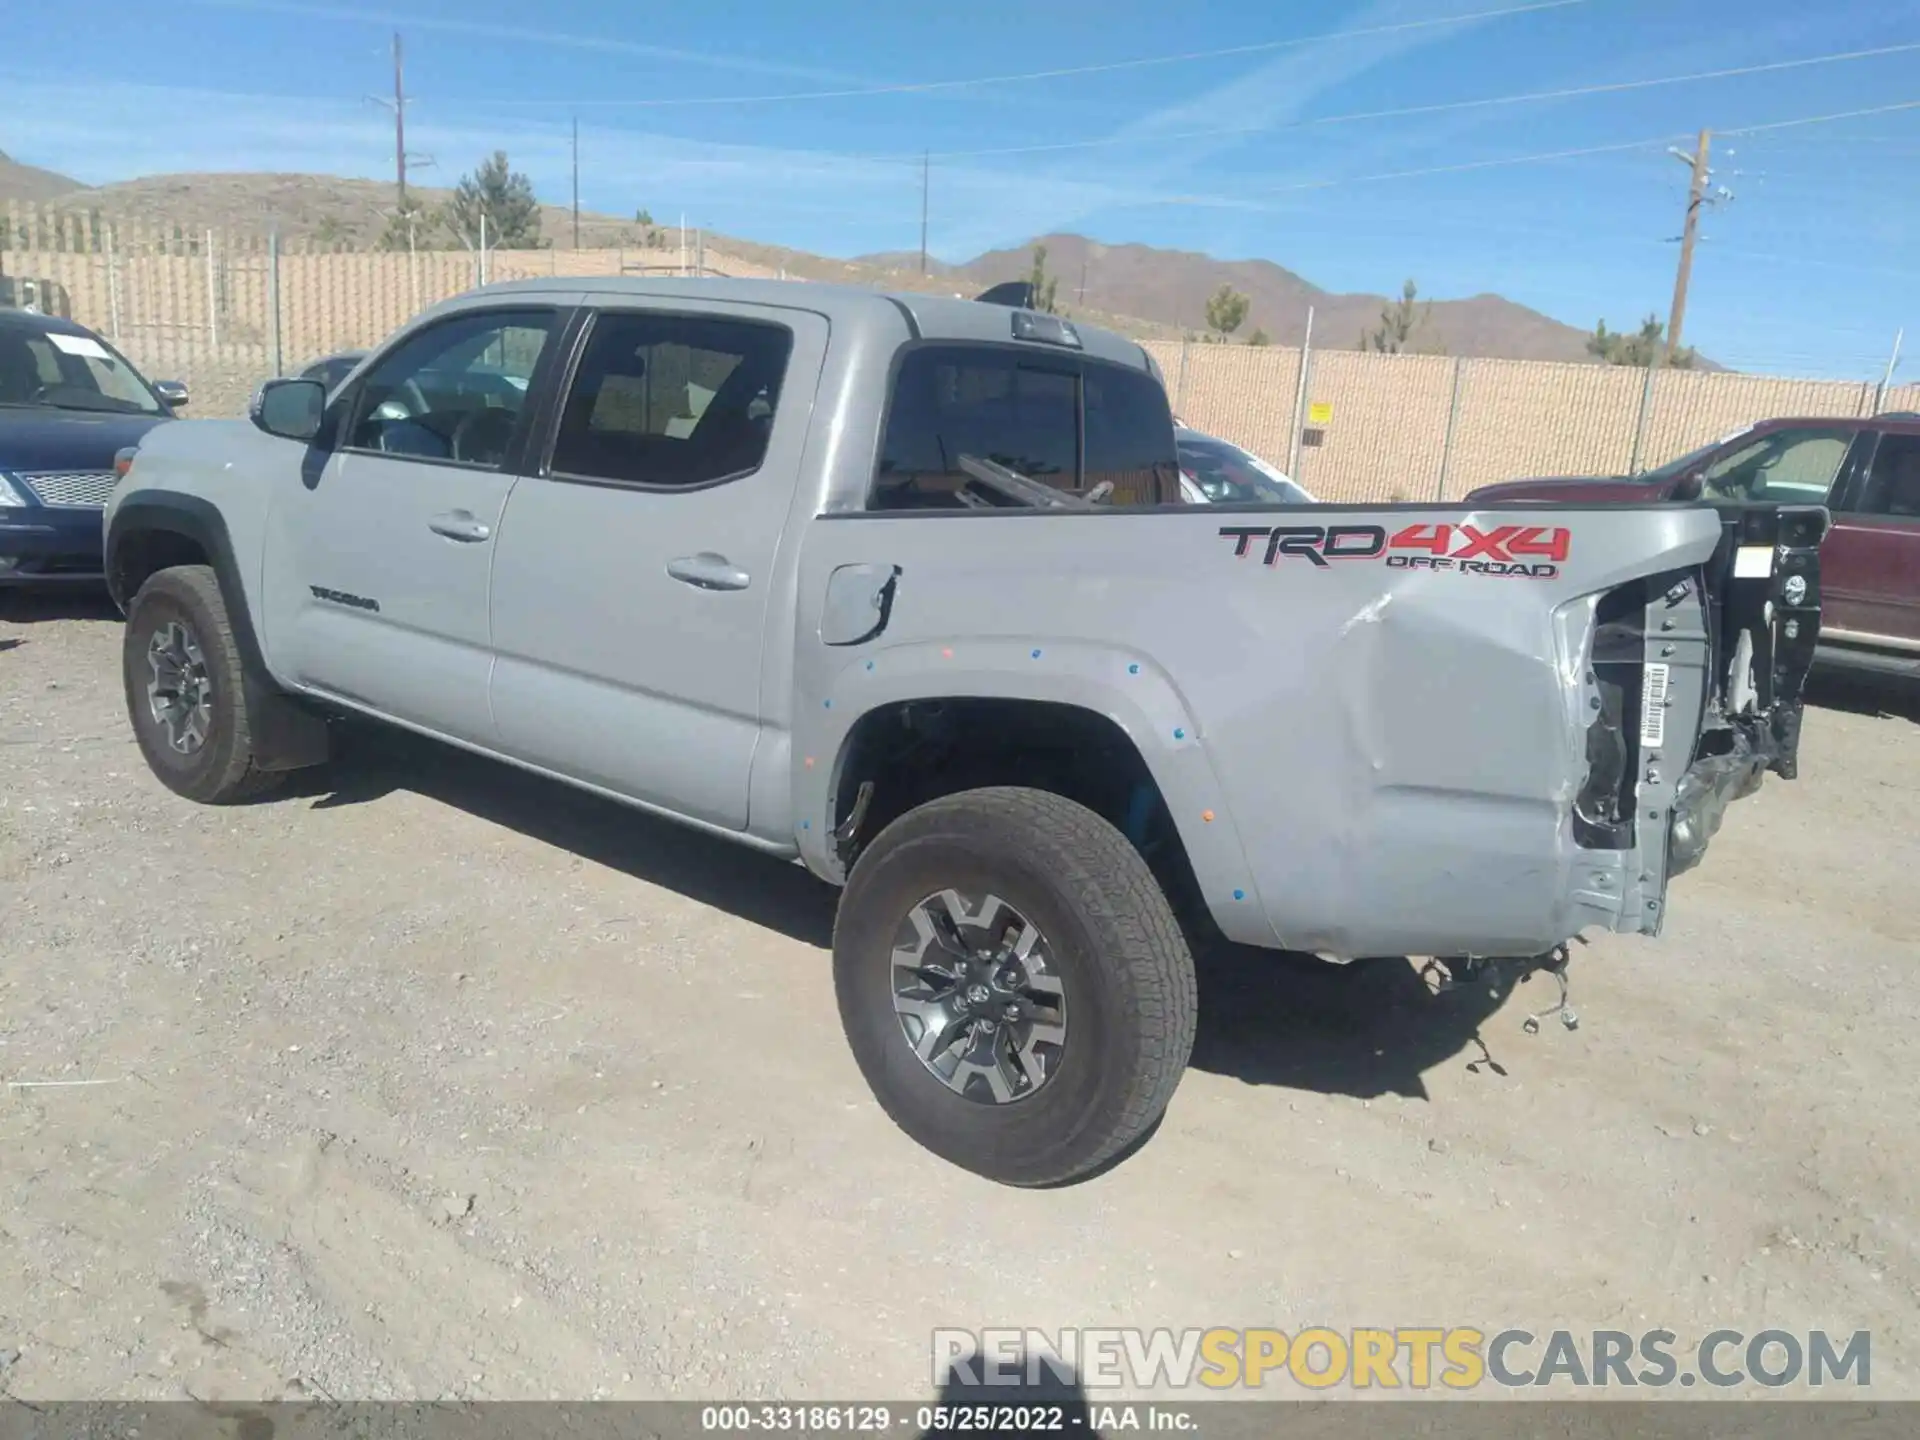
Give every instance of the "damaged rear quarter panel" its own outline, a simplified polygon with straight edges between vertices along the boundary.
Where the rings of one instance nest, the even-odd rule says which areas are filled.
[[[1579,850],[1572,838],[1571,805],[1586,770],[1586,653],[1594,597],[1619,583],[1704,563],[1720,536],[1712,510],[1678,507],[1472,512],[1394,508],[1197,509],[1087,513],[1016,512],[828,516],[810,525],[802,556],[797,640],[794,773],[802,855],[831,877],[832,765],[850,730],[866,710],[903,698],[968,695],[1058,700],[1108,715],[1134,740],[1166,798],[1215,919],[1232,939],[1335,954],[1538,953],[1607,916],[1634,856]],[[1303,523],[1399,535],[1416,526],[1565,528],[1566,554],[1541,575],[1390,566],[1388,551],[1319,563],[1223,532]],[[886,628],[862,645],[824,645],[819,626],[830,573],[846,564],[896,565],[900,571]]]

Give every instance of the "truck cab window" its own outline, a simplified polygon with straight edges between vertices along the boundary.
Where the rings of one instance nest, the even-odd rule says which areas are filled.
[[[1113,365],[980,345],[930,345],[908,351],[894,382],[879,468],[870,503],[872,509],[949,509],[1017,505],[1022,502],[981,482],[962,461],[989,461],[1027,479],[1105,505],[1158,504],[1179,485],[1171,417],[1164,394],[1149,375]]]
[[[568,393],[549,471],[556,475],[624,483],[685,488],[742,476],[759,468],[766,454],[792,344],[791,331],[763,322],[631,312],[598,316]]]
[[[1085,482],[1090,494],[1104,485],[1112,486],[1103,503],[1119,507],[1178,503],[1180,468],[1169,405],[1163,388],[1149,375],[1115,366],[1089,364],[1084,379],[1086,455]]]
[[[554,321],[551,312],[493,312],[468,314],[417,332],[378,362],[362,384],[347,447],[496,469],[503,461],[519,426],[530,382]]]

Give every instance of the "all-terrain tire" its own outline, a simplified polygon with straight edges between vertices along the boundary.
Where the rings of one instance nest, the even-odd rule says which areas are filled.
[[[282,774],[260,770],[256,765],[242,659],[218,579],[208,565],[186,565],[159,570],[143,584],[129,606],[123,641],[123,675],[129,718],[142,753],[156,777],[176,794],[206,804],[231,804],[257,796],[281,781]],[[197,648],[207,681],[209,721],[202,743],[183,753],[170,741],[168,727],[154,715],[147,690],[154,674],[148,652],[156,635],[174,625],[182,626]]]
[[[1185,1070],[1195,1034],[1197,992],[1193,961],[1170,906],[1145,861],[1113,826],[1084,806],[1048,792],[999,786],[962,792],[926,803],[896,819],[866,847],[841,898],[834,935],[834,975],[839,1008],[852,1053],[883,1109],[908,1135],[951,1162],[996,1181],[1019,1186],[1054,1185],[1089,1176],[1122,1155],[1160,1120]],[[894,1001],[894,948],[916,905],[947,890],[997,897],[1040,929],[1065,996],[1066,1033],[1055,1067],[1037,1087],[1006,1104],[958,1093],[924,1064],[904,1031]]]

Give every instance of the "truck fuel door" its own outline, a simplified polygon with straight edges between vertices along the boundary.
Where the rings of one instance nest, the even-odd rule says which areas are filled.
[[[866,643],[882,633],[889,621],[900,570],[899,566],[868,563],[841,565],[830,573],[820,624],[821,640],[829,646],[848,646]]]

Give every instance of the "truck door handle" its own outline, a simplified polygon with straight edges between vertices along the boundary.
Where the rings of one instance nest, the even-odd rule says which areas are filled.
[[[461,509],[431,517],[429,527],[433,532],[450,539],[467,543],[481,542],[490,538],[491,528],[468,512]]]
[[[666,569],[672,578],[701,589],[724,591],[734,591],[746,589],[751,581],[748,573],[735,566],[724,556],[710,552],[703,552],[690,556],[678,557],[668,562]]]

